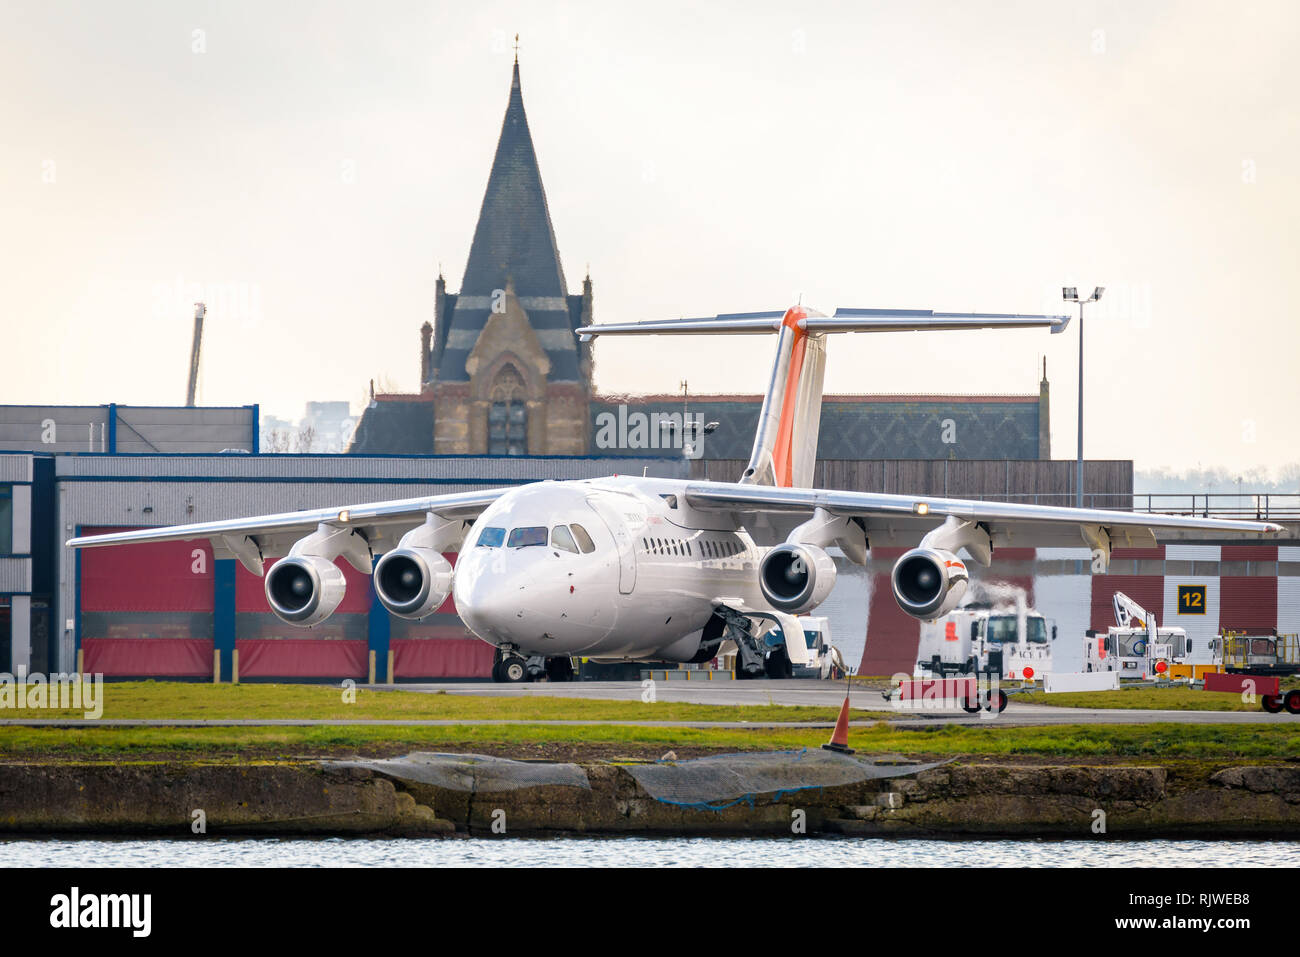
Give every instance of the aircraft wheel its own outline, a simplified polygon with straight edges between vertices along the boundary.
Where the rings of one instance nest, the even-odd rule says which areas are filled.
[[[968,699],[961,705],[964,711],[969,714],[976,714],[982,709],[978,702]]]
[[[512,656],[503,660],[501,667],[501,680],[506,683],[525,683],[528,679],[528,672],[525,660],[516,656]]]
[[[1282,696],[1261,695],[1260,700],[1261,706],[1264,711],[1273,714],[1279,713],[1285,704]]]
[[[1284,701],[1284,705],[1287,712],[1293,715],[1300,715],[1300,690],[1293,690],[1285,695]]]
[[[998,714],[1006,710],[1008,703],[1008,697],[1005,691],[998,690],[997,705],[996,710]]]

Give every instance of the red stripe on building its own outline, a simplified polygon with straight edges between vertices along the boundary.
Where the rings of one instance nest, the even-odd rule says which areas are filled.
[[[1092,589],[1089,628],[1103,632],[1108,628],[1116,625],[1113,604],[1114,593],[1122,591],[1153,615],[1159,623],[1164,624],[1163,596],[1164,592],[1164,575],[1093,575],[1091,579]]]
[[[912,674],[915,667],[920,632],[918,622],[899,607],[893,595],[890,572],[877,572],[872,575],[872,588],[868,612],[867,631],[863,654],[857,673],[864,675],[891,675],[899,673]],[[887,563],[891,566],[908,549],[880,547],[871,549],[871,560]]]
[[[84,656],[84,669],[86,673],[117,677],[212,677],[214,641],[199,639],[174,639],[86,638],[80,643]]]
[[[239,673],[241,677],[298,677],[363,678],[368,676],[368,643],[363,640],[340,640],[309,638],[295,639],[258,639],[236,640],[236,646],[239,656]]]
[[[136,544],[86,549],[81,554],[80,609],[87,612],[161,611],[212,612],[214,607],[213,564],[211,546],[207,541],[185,541]],[[81,534],[88,535],[134,530],[132,527],[82,528]]]
[[[1269,562],[1278,560],[1278,545],[1223,545],[1221,549],[1221,561],[1258,561]]]
[[[1273,576],[1222,576],[1219,580],[1219,628],[1251,634],[1268,634],[1278,625],[1278,579]]]
[[[490,677],[495,649],[487,643],[475,638],[458,638],[454,639],[397,639],[390,642],[394,655],[394,674],[398,677],[440,678],[453,677]]]

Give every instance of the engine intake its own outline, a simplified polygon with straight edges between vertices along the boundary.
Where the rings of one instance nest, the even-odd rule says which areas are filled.
[[[440,551],[430,548],[400,545],[397,549],[387,553],[377,563],[374,573],[374,583],[379,600],[393,615],[412,620],[419,620],[433,613],[446,600],[452,589],[453,571],[451,564]]]
[[[771,549],[765,557],[760,567],[760,588],[765,599],[773,608],[793,614],[799,614],[810,610],[822,603],[832,590],[836,580],[836,569],[833,561],[823,548],[811,545],[786,543]]]
[[[965,594],[970,579],[965,564],[953,553],[939,549],[918,548],[905,553],[894,566],[891,577],[892,588],[897,604],[910,615],[921,620],[931,620],[941,617],[956,608]]]
[[[266,573],[264,584],[267,600],[274,613],[285,622],[300,626],[310,626],[321,622],[336,610],[345,593],[346,585],[343,573],[335,563],[319,556],[291,555],[280,560]]]

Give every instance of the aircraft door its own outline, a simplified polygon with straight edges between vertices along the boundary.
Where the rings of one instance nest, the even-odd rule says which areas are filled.
[[[634,500],[618,496],[593,495],[587,498],[588,503],[610,531],[615,541],[619,562],[619,589],[621,594],[630,594],[634,590],[636,579],[635,541],[629,523],[635,522],[638,527],[644,525],[643,507]],[[634,514],[623,515],[626,511]]]

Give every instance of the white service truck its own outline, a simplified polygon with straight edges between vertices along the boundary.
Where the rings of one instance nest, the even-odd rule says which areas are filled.
[[[1109,627],[1104,635],[1094,630],[1086,631],[1084,651],[1084,672],[1118,671],[1121,678],[1154,679],[1168,673],[1170,665],[1184,663],[1192,649],[1192,642],[1182,627],[1159,627],[1155,616],[1122,592],[1116,592],[1111,600],[1117,625]],[[1218,640],[1211,640],[1211,653],[1218,659]]]
[[[801,616],[799,620],[807,644],[809,661],[806,665],[792,665],[785,650],[784,638],[775,628],[764,636],[764,668],[767,678],[778,678],[803,677],[825,679],[833,677],[837,668],[843,668],[837,651],[832,644],[829,619],[825,617]],[[748,677],[742,669],[736,668],[736,678]]]
[[[972,602],[939,619],[922,623],[915,677],[944,677],[961,674],[996,674],[999,678],[1013,680],[1038,680],[1052,671],[1051,642],[1056,638],[1056,628],[1039,612],[1012,605],[1000,605]]]

